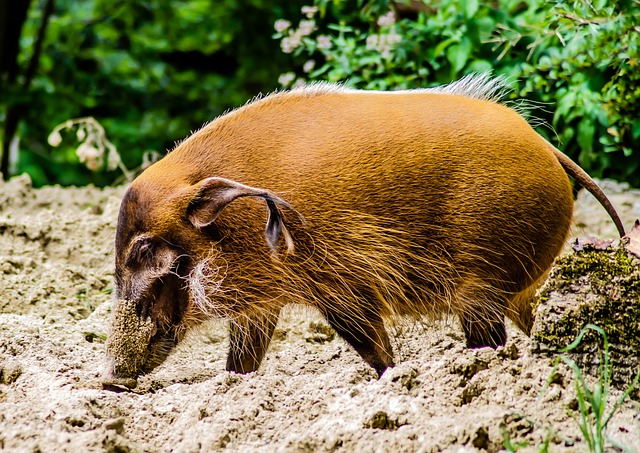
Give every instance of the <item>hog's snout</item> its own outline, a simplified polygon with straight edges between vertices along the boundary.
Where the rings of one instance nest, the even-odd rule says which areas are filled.
[[[106,363],[102,378],[103,387],[114,386],[132,388],[136,387],[138,376],[149,372],[162,363],[176,344],[178,336],[173,326],[158,326],[151,315],[142,313],[138,308],[139,301],[120,299],[115,302],[112,324],[106,344]]]
[[[137,381],[135,378],[118,376],[116,373],[116,362],[113,357],[107,356],[105,367],[101,379],[102,386],[107,389],[115,387],[124,387],[128,389],[134,389],[137,385]]]
[[[123,385],[129,388],[135,387],[136,378],[142,373],[149,356],[149,347],[153,336],[157,331],[156,326],[149,316],[144,317],[139,315],[136,308],[136,302],[128,300],[117,300],[115,304],[112,326],[106,344],[107,363],[102,379],[104,384],[113,385]]]

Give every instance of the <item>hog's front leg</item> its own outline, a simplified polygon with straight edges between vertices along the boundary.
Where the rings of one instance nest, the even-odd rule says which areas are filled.
[[[393,354],[389,338],[382,319],[378,311],[372,307],[363,309],[361,313],[346,313],[334,309],[324,308],[324,315],[332,328],[348,343],[354,348],[357,352],[377,373],[380,378],[388,367],[394,367]]]
[[[267,309],[262,309],[258,312],[244,313],[230,322],[230,347],[226,366],[226,370],[238,373],[246,374],[257,370],[262,361],[267,350],[278,320],[280,312],[280,307],[274,307]]]

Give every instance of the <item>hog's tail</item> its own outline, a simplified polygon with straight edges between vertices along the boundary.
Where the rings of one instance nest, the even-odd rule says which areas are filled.
[[[625,237],[625,231],[624,226],[616,210],[606,195],[590,176],[575,162],[547,141],[557,159],[568,175],[575,179],[578,183],[592,194],[604,208],[614,223],[621,237]]]

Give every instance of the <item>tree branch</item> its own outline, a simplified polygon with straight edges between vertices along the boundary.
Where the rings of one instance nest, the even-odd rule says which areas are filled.
[[[39,27],[33,51],[26,70],[24,80],[19,90],[26,95],[37,70],[45,36],[47,27],[55,5],[55,0],[47,0],[43,10],[42,20]],[[20,104],[10,105],[7,109],[5,117],[3,141],[2,146],[2,154],[0,162],[0,173],[7,179],[9,175],[9,148],[17,129],[26,105],[22,103]]]
[[[42,20],[39,28],[32,55],[25,73],[25,79],[22,90],[27,91],[36,72],[39,62],[47,27],[54,9],[55,4],[55,0],[48,0],[44,7]]]

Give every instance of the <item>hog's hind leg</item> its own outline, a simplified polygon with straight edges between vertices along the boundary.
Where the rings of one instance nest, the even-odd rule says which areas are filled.
[[[490,313],[467,312],[460,315],[460,320],[467,342],[467,347],[472,349],[486,347],[496,348],[505,344],[507,339],[505,326],[504,317]]]
[[[507,339],[505,324],[506,301],[500,291],[483,285],[477,287],[470,285],[459,292],[458,307],[457,311],[461,326],[466,338],[468,348],[478,348],[487,347],[496,348],[505,344]]]

